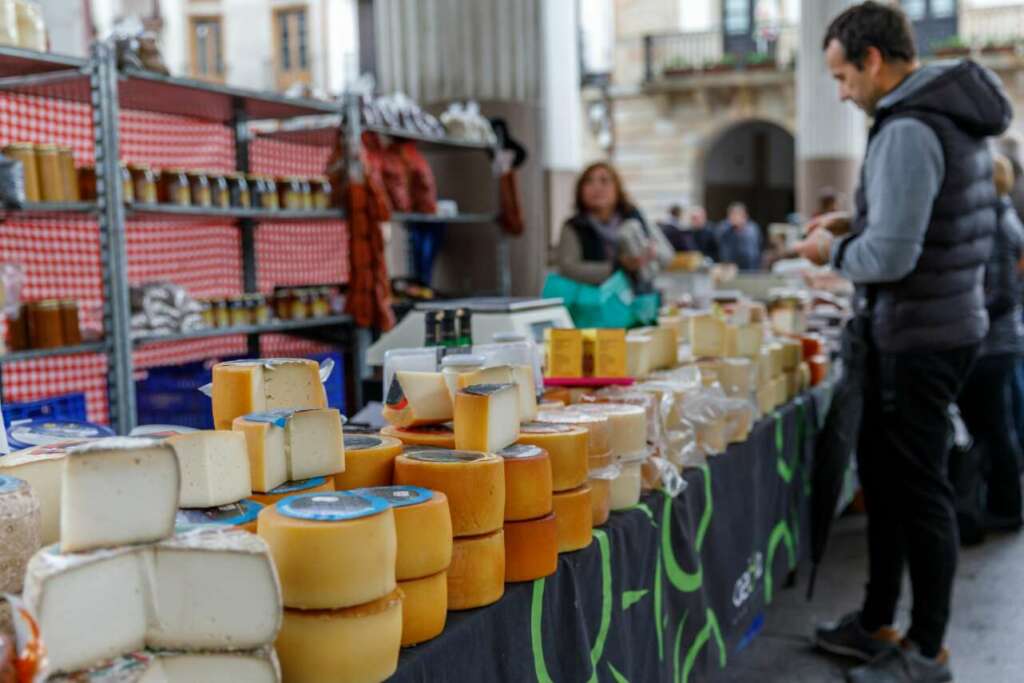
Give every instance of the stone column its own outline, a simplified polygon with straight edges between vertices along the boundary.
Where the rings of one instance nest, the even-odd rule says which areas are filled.
[[[864,115],[853,104],[839,102],[837,85],[827,70],[822,45],[825,33],[832,19],[850,5],[855,4],[855,0],[801,0],[800,43],[797,72],[797,96],[798,102],[797,149],[798,167],[797,208],[806,218],[816,213],[820,190],[830,186],[843,194],[842,208],[851,208],[866,141],[866,123]]]

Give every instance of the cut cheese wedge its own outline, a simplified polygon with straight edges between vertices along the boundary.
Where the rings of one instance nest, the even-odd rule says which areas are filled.
[[[453,419],[453,402],[443,375],[439,372],[397,371],[394,376],[388,391],[383,412],[384,419],[394,426],[408,427],[443,423]]]
[[[452,551],[452,522],[447,498],[443,492],[429,490],[415,486],[389,486],[356,490],[356,494],[383,499],[392,507],[394,513],[398,547],[396,565],[396,577],[399,582],[422,578],[446,570],[450,564]]]
[[[452,530],[455,537],[487,534],[501,529],[504,519],[505,495],[504,460],[496,455],[479,452],[439,450],[412,451],[399,456],[395,459],[395,484],[403,486],[416,486],[444,493],[447,498],[452,522]]]
[[[720,319],[710,314],[706,314],[691,317],[689,321],[689,337],[693,356],[697,358],[706,357],[719,357],[725,355],[726,349],[727,325]]]
[[[496,366],[458,375],[458,388],[462,389],[479,384],[515,384],[519,401],[519,416],[521,422],[526,422],[534,419],[537,411],[537,393],[534,378],[533,368],[525,365],[516,366]]]
[[[407,428],[401,428],[389,425],[383,428],[380,432],[382,436],[387,436],[399,439],[405,446],[424,446],[451,449],[455,449],[455,435],[451,424],[436,425]]]
[[[498,601],[504,595],[505,569],[505,551],[503,530],[499,530],[493,533],[477,536],[458,538],[454,541],[452,561],[447,573],[448,589],[448,610],[453,611],[471,609],[486,606]]]
[[[287,410],[283,409],[264,413],[256,413],[238,417],[232,424],[233,429],[245,435],[250,468],[252,490],[261,493],[269,492],[287,481],[297,481],[344,472],[345,467],[344,446],[341,414],[334,409]]]
[[[552,509],[552,473],[550,459],[546,451],[536,446],[517,444],[503,449],[496,454],[504,459],[505,497],[505,505],[504,516],[505,522],[533,519],[549,515]]]
[[[40,502],[27,482],[11,477],[0,475],[0,593],[21,593],[26,568],[30,559],[40,546]]]
[[[719,381],[723,389],[728,396],[738,398],[749,398],[755,390],[755,370],[753,362],[748,358],[728,358],[722,360],[719,369]]]
[[[370,683],[386,681],[397,668],[402,637],[403,615],[401,590],[395,590],[384,597],[366,604],[340,610],[309,610],[285,609],[283,625],[276,644],[284,681],[291,683]]]
[[[455,416],[454,423],[456,448],[461,450],[480,451],[493,453],[514,443],[519,433],[519,400],[516,387],[512,384],[476,384],[460,390],[455,396]]]
[[[61,498],[61,552],[77,552],[99,548],[156,541],[173,535],[180,487],[179,463],[173,448],[155,439],[127,437],[109,437],[71,447],[64,463]]]
[[[521,425],[519,438],[516,443],[537,446],[547,452],[551,463],[553,491],[562,491],[579,487],[586,481],[588,469],[588,451],[589,435],[586,428],[552,423],[531,422]]]
[[[398,585],[404,596],[402,604],[402,635],[401,646],[406,647],[428,641],[440,635],[444,630],[448,608],[447,601],[447,571],[442,571],[434,575],[412,580],[400,581]]]
[[[650,337],[653,343],[652,350],[652,369],[665,369],[675,367],[678,363],[678,348],[679,340],[675,329],[668,327],[644,327],[631,330],[627,336]]]
[[[515,522],[506,522],[504,529],[505,557],[505,582],[530,581],[551,575],[557,570],[558,558],[558,537],[556,519],[552,513],[540,518]]]
[[[565,408],[538,412],[537,421],[543,423],[562,424],[584,428],[588,431],[588,451],[591,456],[607,453],[610,449],[611,438],[608,418],[604,415],[583,412],[576,410],[576,406],[570,406]]]
[[[288,482],[266,493],[254,493],[249,499],[264,506],[273,505],[283,499],[291,496],[303,494],[331,492],[335,490],[334,481],[328,477],[316,477],[309,479],[293,482]]]
[[[262,510],[258,520],[258,533],[268,544],[278,570],[285,605],[297,609],[339,609],[367,603],[381,598],[394,591],[397,544],[394,515],[389,505],[381,499],[354,495],[350,491],[292,496]]]
[[[38,446],[16,452],[0,457],[0,475],[9,476],[26,481],[40,502],[40,544],[44,546],[57,542],[60,538],[61,494],[64,460],[67,455],[67,448],[82,442],[74,441],[42,446]]]
[[[344,472],[334,475],[335,490],[348,490],[367,487],[389,486],[393,480],[394,459],[402,452],[403,443],[394,437],[363,435],[345,435],[344,439],[346,464]]]
[[[730,325],[726,328],[725,355],[732,357],[743,357],[751,359],[758,359],[764,335],[764,326],[760,323],[749,323],[741,325]]]
[[[645,409],[635,405],[612,403],[590,403],[577,405],[573,407],[586,414],[602,416],[608,418],[609,434],[609,449],[615,457],[627,456],[644,450],[647,445],[647,414]]]
[[[223,430],[202,430],[177,435],[169,438],[165,442],[173,447],[177,455],[181,473],[181,489],[179,505],[186,508],[202,508],[219,506],[243,500],[252,494],[250,467],[245,435],[238,432]]]
[[[571,552],[588,547],[592,539],[593,513],[590,487],[586,485],[571,491],[556,493],[553,498],[558,537],[558,553]]]
[[[655,342],[652,336],[627,335],[626,341],[627,357],[627,375],[638,379],[646,377],[655,368],[654,355]]]
[[[327,408],[326,396],[321,382],[319,364],[309,359],[277,358],[223,362],[215,365],[212,372],[213,383],[212,400],[214,424],[217,429],[230,429],[235,418],[243,415],[280,409],[292,409]]]

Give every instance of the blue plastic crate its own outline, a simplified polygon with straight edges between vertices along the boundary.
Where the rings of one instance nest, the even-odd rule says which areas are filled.
[[[2,407],[4,426],[9,427],[12,422],[21,420],[44,419],[53,419],[79,421],[87,421],[85,393],[80,392],[33,401],[4,403]]]
[[[344,415],[346,414],[345,389],[345,368],[342,356],[337,353],[329,352],[320,354],[313,354],[308,357],[322,364],[328,358],[333,359],[335,364],[333,370],[324,385],[328,406],[337,409]]]

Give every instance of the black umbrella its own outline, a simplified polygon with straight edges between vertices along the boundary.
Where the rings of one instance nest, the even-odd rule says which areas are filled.
[[[842,373],[835,383],[832,399],[822,430],[818,434],[812,466],[811,517],[811,549],[812,569],[808,585],[807,598],[812,599],[818,568],[825,552],[836,510],[851,458],[856,448],[863,410],[863,381],[866,363],[869,320],[866,316],[857,316],[848,322],[843,332],[841,353]]]

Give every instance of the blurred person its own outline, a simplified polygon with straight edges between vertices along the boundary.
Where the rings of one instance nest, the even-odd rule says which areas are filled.
[[[979,358],[968,378],[958,402],[961,415],[978,448],[985,482],[985,509],[977,512],[982,514],[981,529],[1018,531],[1022,524],[1022,506],[1019,468],[1021,447],[1013,423],[1011,385],[1018,359],[1024,347],[1024,325],[1021,320],[1020,285],[1018,266],[1024,247],[1024,229],[1009,195],[1014,183],[1013,165],[1005,156],[996,156],[994,178],[999,198],[999,224],[985,274],[986,305],[990,320],[989,332],[982,345]]]
[[[855,347],[862,366],[858,469],[868,511],[869,578],[862,608],[816,630],[815,643],[820,649],[869,662],[847,674],[854,683],[944,682],[952,680],[943,640],[949,619],[958,548],[954,495],[947,473],[950,404],[956,401],[989,328],[982,281],[998,221],[988,138],[1006,131],[1013,110],[996,75],[970,61],[920,66],[909,20],[898,7],[868,1],[848,8],[830,24],[823,44],[828,68],[837,82],[841,100],[853,102],[873,118],[853,216],[830,213],[813,220],[797,251],[816,264],[828,263],[856,285],[854,320],[843,341]],[[904,570],[909,566],[913,596],[912,625],[899,647],[893,626]]]
[[[683,225],[683,208],[677,204],[670,206],[668,217],[658,225],[671,245],[676,252],[698,251],[697,244],[692,231],[688,227]]]
[[[733,263],[742,271],[754,271],[761,268],[762,235],[760,226],[751,220],[746,206],[740,202],[734,202],[729,206],[726,219],[718,231],[717,238],[718,262],[723,263]]]
[[[597,162],[586,168],[577,181],[575,196],[575,214],[564,224],[557,250],[558,270],[563,277],[598,286],[620,268],[628,275],[637,293],[652,293],[654,279],[663,267],[671,263],[676,254],[660,229],[651,229],[641,213],[630,200],[615,169],[607,162]]]
[[[690,209],[687,219],[687,226],[691,230],[698,250],[702,252],[705,256],[715,261],[718,260],[717,238],[714,230],[709,224],[705,207],[698,205]]]

